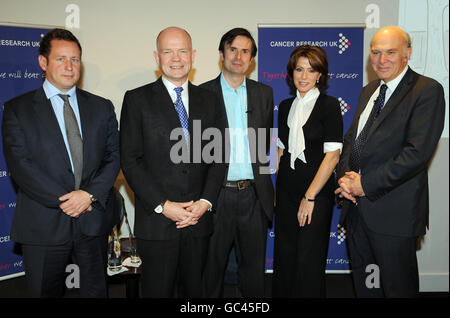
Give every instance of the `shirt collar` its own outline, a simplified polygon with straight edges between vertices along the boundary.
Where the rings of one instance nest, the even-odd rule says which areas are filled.
[[[226,80],[222,71],[220,78],[221,85],[223,89],[229,90],[233,90],[234,92],[234,89],[230,87],[230,86]],[[244,79],[240,86],[236,88],[236,91],[242,88],[246,89],[246,79],[244,76]]]
[[[75,97],[76,91],[76,86],[73,86],[70,90],[66,92],[62,92],[58,89],[46,79],[44,80],[43,87],[44,91],[47,98],[48,99],[50,99],[55,96],[59,94],[68,95],[71,97]]]
[[[407,65],[402,72],[394,79],[390,81],[387,83],[382,80],[381,79],[380,87],[382,84],[386,84],[390,91],[393,92],[394,92],[400,82],[403,78],[407,71],[409,67]]]
[[[161,76],[162,80],[162,81],[164,85],[168,91],[170,93],[174,92],[174,88],[179,87],[175,85],[166,78],[163,76]],[[188,88],[188,80],[187,80],[180,86],[183,88],[183,92],[187,92]]]

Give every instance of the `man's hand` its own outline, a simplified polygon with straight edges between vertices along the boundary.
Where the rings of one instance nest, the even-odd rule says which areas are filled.
[[[89,193],[83,190],[77,190],[66,194],[60,197],[59,200],[64,202],[59,206],[62,211],[67,215],[72,217],[77,218],[84,213],[88,211],[92,211],[91,201]]]
[[[188,226],[194,225],[198,223],[198,221],[203,215],[210,207],[210,205],[206,202],[202,200],[198,200],[186,209],[190,214],[190,216],[186,219],[180,222],[177,222],[177,228],[182,228]]]
[[[355,203],[356,203],[356,197],[360,197],[365,196],[364,190],[363,190],[361,182],[361,175],[353,171],[345,172],[345,175],[338,180],[339,188],[335,190],[335,194],[338,194],[341,198],[343,197]]]
[[[186,210],[186,208],[190,207],[194,202],[195,201],[183,202],[174,202],[167,200],[164,205],[163,208],[163,215],[176,223],[184,221],[189,218],[191,217],[191,213]]]
[[[356,202],[356,198],[349,193],[345,191],[344,190],[341,186],[334,191],[334,192],[337,196],[338,194],[340,198],[344,198],[351,201],[355,204]]]

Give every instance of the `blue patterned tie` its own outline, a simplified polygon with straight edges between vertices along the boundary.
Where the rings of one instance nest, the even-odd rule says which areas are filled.
[[[360,158],[366,142],[368,133],[375,120],[381,111],[384,105],[385,99],[385,95],[387,88],[387,84],[382,84],[380,88],[378,96],[374,102],[374,105],[370,114],[364,127],[354,142],[352,148],[349,161],[349,167],[351,171],[359,172],[360,168]]]
[[[175,87],[174,89],[177,95],[177,98],[175,104],[177,113],[178,113],[181,125],[182,126],[186,142],[189,151],[189,123],[188,116],[181,97],[181,93],[184,89],[181,87]]]

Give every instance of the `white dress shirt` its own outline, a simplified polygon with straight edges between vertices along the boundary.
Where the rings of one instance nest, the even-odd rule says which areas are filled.
[[[162,81],[168,92],[171,98],[174,105],[175,105],[177,99],[177,95],[175,90],[174,90],[177,86],[175,85],[163,76],[162,77]],[[188,84],[188,80],[187,80],[180,86],[184,89],[181,93],[181,97],[183,102],[183,104],[186,110],[187,115],[189,116],[189,105]]]
[[[297,95],[292,104],[288,117],[288,125],[290,129],[289,134],[289,151],[291,154],[291,168],[295,170],[295,159],[299,158],[302,162],[307,163],[304,152],[305,148],[305,144],[303,130],[303,126],[308,120],[313,110],[317,100],[320,95],[320,91],[316,88],[313,88],[305,94],[306,95],[302,98],[297,90]],[[339,149],[341,152],[343,147],[343,143],[337,142],[324,142],[323,149],[323,153],[331,152]],[[279,138],[277,140],[277,146],[281,149],[285,149],[285,146]]]
[[[358,136],[364,127],[372,110],[375,101],[379,94],[380,86],[385,83],[387,87],[384,104],[382,110],[386,104],[391,96],[406,73],[409,67],[405,67],[405,69],[394,79],[386,83],[382,80],[381,80],[378,88],[374,92],[368,102],[363,112],[361,113],[358,126],[357,135]]]

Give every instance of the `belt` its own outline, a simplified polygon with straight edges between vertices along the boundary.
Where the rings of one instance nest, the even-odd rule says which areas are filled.
[[[235,188],[236,188],[240,191],[241,190],[243,190],[253,185],[251,180],[239,180],[237,181],[227,181],[224,183],[224,187]]]

